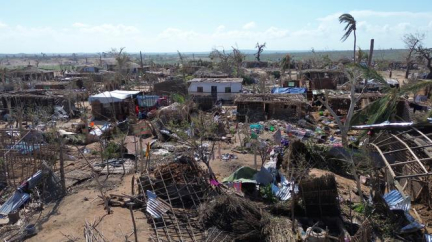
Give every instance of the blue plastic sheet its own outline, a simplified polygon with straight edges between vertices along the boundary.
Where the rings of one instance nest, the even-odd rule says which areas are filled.
[[[141,107],[152,107],[157,105],[159,98],[159,96],[155,95],[146,95],[144,96],[137,96],[138,104]]]
[[[276,94],[304,94],[308,91],[307,90],[306,88],[294,87],[289,87],[285,88],[281,87],[276,87],[271,90],[271,93]]]
[[[251,124],[250,127],[250,129],[255,129],[259,130],[263,129],[263,126],[260,124]]]

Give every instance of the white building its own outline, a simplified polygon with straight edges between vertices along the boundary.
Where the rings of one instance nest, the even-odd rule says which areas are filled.
[[[189,85],[188,90],[189,95],[200,96],[214,96],[218,100],[222,99],[225,100],[233,100],[236,95],[242,92],[242,86],[243,78],[195,78],[189,81],[188,80]]]

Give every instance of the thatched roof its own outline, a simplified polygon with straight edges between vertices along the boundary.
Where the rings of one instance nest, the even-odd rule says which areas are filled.
[[[29,65],[25,67],[12,70],[9,73],[13,75],[16,74],[35,74],[48,73],[52,73],[55,71],[51,71],[40,69],[37,67]]]
[[[307,103],[307,102],[306,98],[302,95],[298,94],[241,94],[236,97],[234,102],[237,103],[257,103],[255,102],[264,103],[277,103],[296,104],[300,104]]]

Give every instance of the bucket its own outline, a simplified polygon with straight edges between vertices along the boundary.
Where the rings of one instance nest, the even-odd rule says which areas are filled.
[[[327,237],[326,231],[319,227],[315,226],[316,227],[309,227],[306,232],[306,236],[307,234],[305,241],[310,242],[325,242],[326,240],[326,235]]]

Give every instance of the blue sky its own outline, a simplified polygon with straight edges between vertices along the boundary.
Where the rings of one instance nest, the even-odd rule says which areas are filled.
[[[232,46],[237,46],[241,49],[253,49],[257,42],[266,42],[268,50],[344,50],[352,48],[352,36],[344,44],[340,40],[344,26],[338,23],[338,16],[343,13],[350,13],[356,18],[358,27],[357,33],[359,46],[367,50],[371,38],[375,38],[375,47],[379,49],[396,48],[403,48],[402,36],[407,33],[422,32],[427,33],[424,45],[432,47],[432,2],[428,0],[407,1],[397,0],[329,1],[317,0],[308,1],[274,0],[261,1],[251,0],[212,1],[200,0],[184,0],[180,1],[168,0],[139,1],[59,0],[2,0],[0,4],[0,53],[41,53],[102,52],[113,48],[126,47],[127,52],[177,52],[209,51],[213,48],[223,48],[228,49]]]

